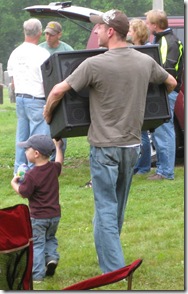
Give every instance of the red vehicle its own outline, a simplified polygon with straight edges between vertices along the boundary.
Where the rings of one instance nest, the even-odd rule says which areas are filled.
[[[78,21],[89,22],[89,17],[91,13],[99,14],[103,12],[99,11],[85,7],[75,6],[71,4],[71,0],[66,2],[54,2],[47,5],[36,5],[24,8],[24,10],[28,11],[32,17],[39,17],[37,18],[46,17],[60,17],[63,19],[64,17],[74,21]],[[181,90],[177,98],[175,109],[175,113],[174,120],[176,135],[176,144],[177,150],[184,148],[184,83],[182,83]],[[171,27],[176,35],[181,40],[184,46],[184,16],[169,16],[168,19],[169,23],[169,27]],[[94,32],[94,28],[92,30],[85,49],[91,49],[98,48],[97,40],[97,36]]]
[[[177,152],[179,153],[184,146],[184,80],[183,78],[182,86],[176,101],[175,108],[174,122],[176,135],[176,144]],[[169,27],[171,27],[178,38],[182,41],[183,45],[184,45],[184,19],[183,15],[182,17],[179,16],[173,17],[172,16],[168,18],[169,23]]]

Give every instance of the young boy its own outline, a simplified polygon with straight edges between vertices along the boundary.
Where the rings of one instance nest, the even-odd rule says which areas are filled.
[[[11,182],[12,187],[18,194],[24,198],[28,198],[33,234],[33,248],[34,252],[33,269],[33,282],[39,282],[43,280],[45,276],[52,276],[55,272],[59,259],[59,255],[57,251],[58,243],[55,236],[58,226],[61,214],[59,199],[59,186],[58,177],[60,174],[63,161],[62,146],[63,143],[60,139],[59,141],[53,140],[47,135],[33,135],[26,141],[17,143],[19,146],[25,149],[26,156],[28,161],[34,164],[34,167],[25,173],[23,182],[19,183],[19,176],[14,176]],[[56,148],[56,155],[55,162],[50,162],[49,157]]]

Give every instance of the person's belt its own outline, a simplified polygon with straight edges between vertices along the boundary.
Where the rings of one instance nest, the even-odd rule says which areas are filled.
[[[16,97],[17,96],[24,98],[37,99],[41,100],[45,100],[45,96],[44,98],[38,97],[33,96],[28,94],[24,94],[16,93]]]

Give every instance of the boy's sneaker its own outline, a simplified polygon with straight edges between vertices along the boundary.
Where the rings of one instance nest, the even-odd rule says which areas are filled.
[[[33,280],[34,285],[35,284],[38,284],[42,282],[44,280]]]
[[[46,276],[53,276],[55,272],[55,270],[57,266],[57,261],[53,260],[52,260],[47,263]]]

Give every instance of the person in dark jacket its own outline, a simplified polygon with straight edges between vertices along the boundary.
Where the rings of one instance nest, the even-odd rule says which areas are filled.
[[[151,10],[145,13],[146,17],[146,22],[149,29],[150,33],[154,35],[153,44],[159,44],[159,49],[161,56],[161,61],[164,68],[172,75],[173,75],[177,82],[177,85],[173,91],[168,95],[170,108],[171,118],[168,123],[164,123],[156,129],[152,136],[153,141],[155,146],[157,157],[156,170],[155,174],[148,177],[149,180],[175,179],[174,178],[175,156],[176,152],[175,136],[174,123],[174,113],[175,103],[179,92],[181,87],[183,71],[183,47],[182,43],[174,34],[171,28],[168,27],[168,19],[165,11],[159,10]]]

